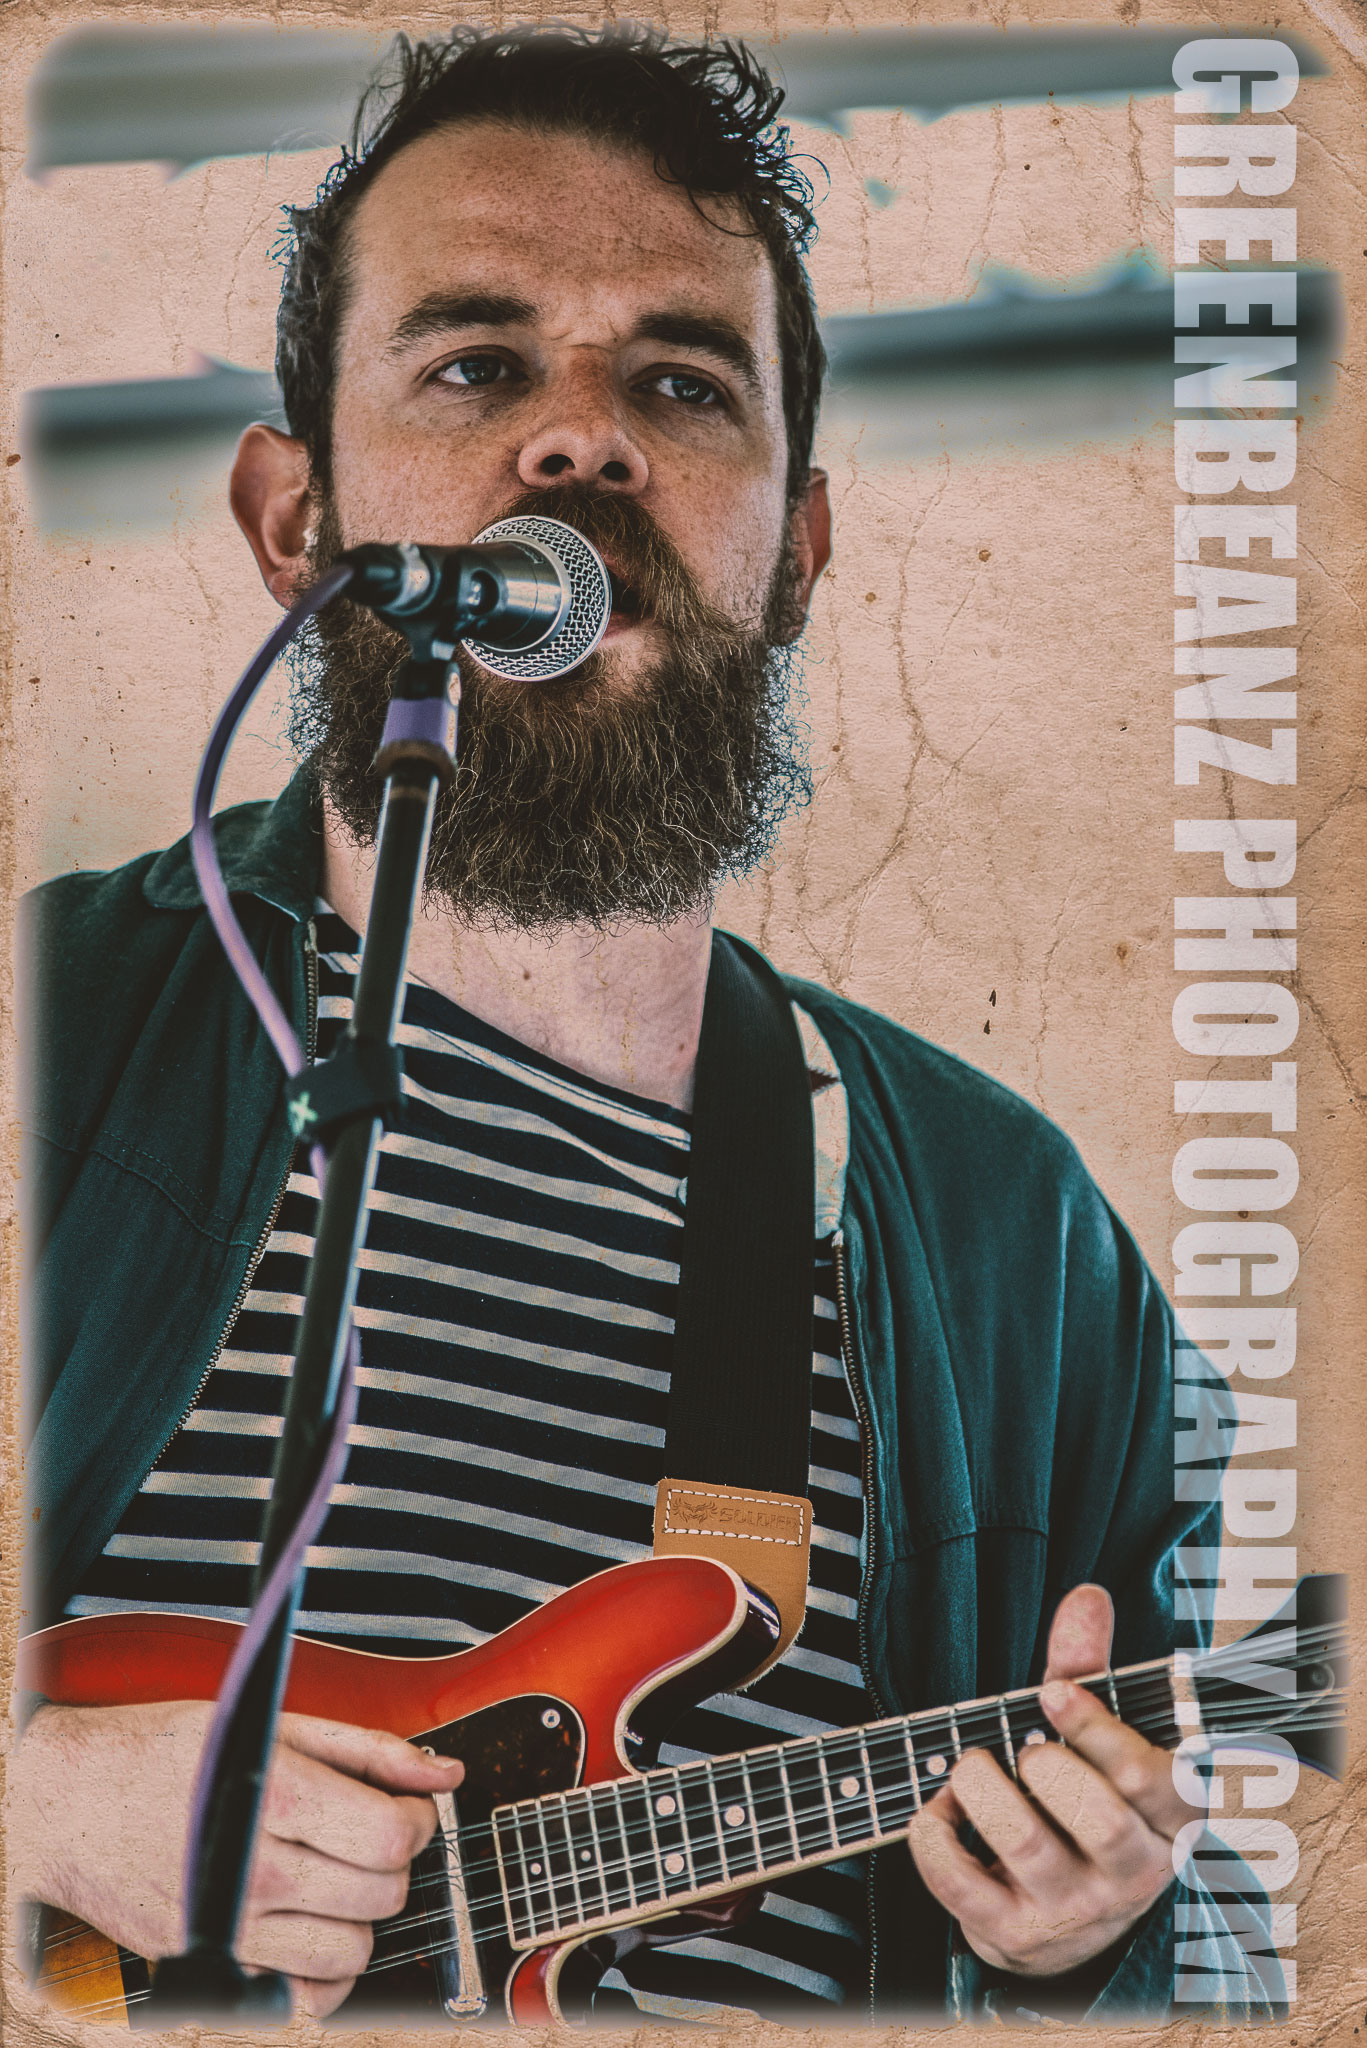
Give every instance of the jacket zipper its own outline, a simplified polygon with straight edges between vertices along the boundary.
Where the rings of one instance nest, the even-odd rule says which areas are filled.
[[[151,1469],[155,1470],[178,1439],[204,1391],[210,1377],[221,1357],[250,1289],[282,1208],[294,1164],[293,1147],[265,1225],[253,1249],[224,1327],[187,1406]],[[307,924],[305,944],[306,1002],[305,1059],[311,1064],[316,1052],[319,971],[315,923],[311,917]]]
[[[862,1381],[856,1363],[849,1310],[844,1231],[839,1227],[832,1238],[839,1342],[860,1430],[863,1468],[865,1542],[865,1561],[857,1612],[858,1643],[862,1673],[877,1716],[884,1719],[888,1711],[873,1681],[869,1651],[867,1607],[876,1554],[878,1520],[874,1511],[874,1470],[871,1423]],[[875,1989],[877,1962],[874,1886],[874,1852],[870,1851],[866,1860],[866,1891],[869,1937],[868,2014],[871,2021],[875,2016]]]

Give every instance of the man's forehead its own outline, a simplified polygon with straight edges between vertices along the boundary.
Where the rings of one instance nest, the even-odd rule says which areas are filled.
[[[603,312],[624,314],[650,300],[681,300],[727,315],[749,335],[761,357],[771,352],[776,338],[775,288],[766,248],[735,201],[709,195],[697,207],[684,189],[660,177],[647,153],[571,133],[534,131],[491,120],[447,124],[405,147],[378,175],[361,200],[351,229],[349,315],[375,341],[375,324],[400,319],[423,296],[452,282],[529,301],[554,318],[560,299],[593,299]]]

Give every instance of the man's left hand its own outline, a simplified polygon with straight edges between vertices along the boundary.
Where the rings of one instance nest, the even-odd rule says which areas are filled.
[[[944,1789],[918,1814],[908,1831],[912,1853],[926,1886],[957,1920],[972,1950],[991,1966],[1026,1976],[1049,1977],[1075,1969],[1113,1944],[1171,1882],[1171,1842],[1192,1811],[1174,1786],[1170,1756],[1119,1720],[1072,1679],[1093,1675],[1108,1666],[1113,1618],[1110,1596],[1100,1586],[1075,1587],[1058,1606],[1050,1632],[1042,1706],[1067,1746],[1034,1743],[1017,1749],[1019,1787],[985,1750],[965,1750]],[[962,1823],[971,1822],[994,1859],[987,1866],[958,1839]]]

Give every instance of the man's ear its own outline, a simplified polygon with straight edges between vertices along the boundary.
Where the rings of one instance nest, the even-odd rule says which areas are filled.
[[[239,443],[230,478],[229,499],[234,516],[252,549],[265,585],[282,608],[290,604],[306,577],[309,531],[315,508],[309,490],[309,463],[304,443],[258,422],[247,428]]]
[[[815,468],[809,471],[806,487],[790,513],[790,531],[797,571],[793,597],[804,621],[816,581],[829,563],[831,552],[831,516],[827,472]]]

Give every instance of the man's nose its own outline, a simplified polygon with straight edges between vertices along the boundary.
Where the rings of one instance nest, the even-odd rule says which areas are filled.
[[[520,451],[517,467],[521,481],[528,489],[573,481],[594,489],[635,495],[645,487],[649,474],[648,462],[623,408],[620,395],[601,371],[586,367],[578,374],[557,380],[542,416]]]

